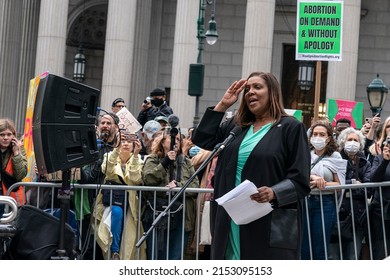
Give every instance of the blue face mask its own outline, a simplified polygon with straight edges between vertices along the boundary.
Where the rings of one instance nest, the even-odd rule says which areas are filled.
[[[197,146],[193,146],[195,147],[190,148],[189,153],[190,157],[195,157],[193,156],[197,155],[200,150],[201,149]]]

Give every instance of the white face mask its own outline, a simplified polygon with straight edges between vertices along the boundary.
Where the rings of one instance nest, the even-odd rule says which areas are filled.
[[[311,137],[310,140],[310,142],[316,150],[321,150],[325,148],[326,144],[326,138],[320,137]]]
[[[349,155],[355,155],[360,149],[360,143],[359,143],[355,141],[347,141],[345,144],[344,151]]]

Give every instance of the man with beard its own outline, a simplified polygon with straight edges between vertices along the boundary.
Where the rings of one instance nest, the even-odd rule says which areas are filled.
[[[108,113],[101,116],[99,120],[99,124],[97,128],[97,135],[101,142],[101,147],[99,150],[99,160],[93,163],[82,168],[81,179],[82,183],[89,184],[102,184],[104,177],[100,167],[102,163],[103,155],[111,151],[116,147],[118,138],[117,136],[119,129],[118,127],[119,119],[114,113]]]
[[[165,117],[169,117],[169,115],[173,114],[173,110],[168,106],[166,99],[166,94],[165,90],[159,88],[155,88],[150,94],[151,100],[150,104],[145,104],[145,102],[142,106],[142,109],[139,114],[137,118],[138,122],[143,126],[147,121],[153,120],[157,117],[161,116]]]
[[[119,145],[119,129],[118,127],[119,119],[115,114],[110,112],[100,116],[96,132],[98,137],[102,143],[99,143],[99,160],[91,164],[83,166],[81,169],[81,184],[96,184],[98,188],[104,181],[104,175],[101,170],[102,161],[105,153],[112,151],[115,147]],[[82,259],[93,259],[93,233],[89,233],[90,220],[91,214],[93,212],[94,201],[98,191],[94,189],[81,189],[79,190],[75,189],[75,204],[82,205],[83,205],[83,217],[79,218],[83,220],[82,243],[88,242],[87,252],[81,252]],[[96,252],[95,259],[103,259],[103,257],[99,246],[96,246],[97,251]],[[82,190],[85,195],[80,195]],[[81,198],[83,198],[83,202],[81,203]],[[80,193],[76,192],[80,190]]]

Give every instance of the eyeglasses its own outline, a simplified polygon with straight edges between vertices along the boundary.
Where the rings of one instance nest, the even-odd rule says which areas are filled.
[[[14,134],[10,133],[5,134],[7,133],[1,133],[0,136],[1,138],[5,138],[7,136],[9,138],[13,136],[13,135]]]

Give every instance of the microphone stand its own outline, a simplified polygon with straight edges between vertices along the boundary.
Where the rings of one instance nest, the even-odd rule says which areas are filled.
[[[229,143],[227,143],[223,142],[225,143],[220,143],[216,145],[211,153],[203,162],[190,178],[186,181],[182,188],[178,191],[167,206],[156,218],[153,222],[150,228],[145,232],[143,234],[136,244],[136,248],[139,248],[153,230],[159,223],[164,216],[166,216],[172,206],[177,199],[182,195],[193,180],[199,173],[201,171],[206,167],[208,163],[224,149]]]
[[[58,248],[56,251],[58,255],[56,256],[52,256],[51,260],[67,260],[70,258],[67,255],[65,248],[65,228],[69,218],[70,200],[72,192],[70,184],[70,178],[71,170],[67,169],[62,171],[62,187],[58,191],[58,196],[57,196],[60,200],[60,210],[61,208],[60,216],[59,241]]]

